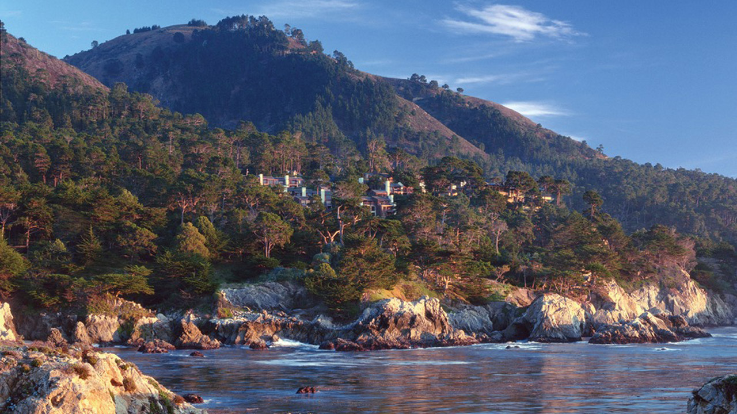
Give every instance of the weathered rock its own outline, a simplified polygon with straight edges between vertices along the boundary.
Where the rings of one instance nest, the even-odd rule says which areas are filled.
[[[721,377],[713,378],[701,387],[694,390],[688,402],[687,409],[687,414],[737,414],[737,375],[728,375]]]
[[[349,326],[350,331],[340,335],[346,339],[352,340],[365,349],[395,349],[419,347],[466,345],[478,343],[476,339],[467,335],[462,331],[454,329],[437,299],[424,297],[414,302],[406,302],[395,298],[377,302],[365,309],[356,321]],[[355,338],[351,337],[350,333],[355,333]],[[340,350],[337,344],[335,350]]]
[[[587,328],[586,314],[579,303],[556,294],[549,293],[537,298],[528,308],[524,315],[514,321],[504,332],[505,340],[512,340],[527,339],[538,342],[571,342],[580,341]]]
[[[175,346],[180,349],[199,349],[206,350],[219,348],[221,344],[218,340],[210,338],[202,333],[192,321],[181,320],[180,327],[180,334],[175,342]]]
[[[52,328],[50,333],[46,341],[50,344],[56,347],[61,347],[69,345],[67,341],[63,336],[61,332],[56,328]]]
[[[193,357],[197,357],[204,358],[205,356],[204,354],[198,351],[191,352],[189,356]]]
[[[71,338],[71,342],[76,344],[83,345],[91,345],[92,342],[87,332],[85,325],[81,322],[77,322]]]
[[[448,314],[448,318],[451,325],[456,329],[462,330],[468,335],[476,336],[481,334],[490,335],[494,332],[494,325],[488,308],[480,306],[465,306],[458,310]]]
[[[49,354],[42,358],[38,357],[39,353],[31,352],[25,347],[20,346],[15,350],[16,356],[5,355],[0,374],[0,408],[3,412],[26,413],[77,413],[81,414],[158,412],[185,413],[201,413],[186,402],[179,405],[171,403],[175,395],[159,384],[152,378],[144,375],[132,364],[126,363],[115,355],[102,353],[88,353],[84,361],[65,355]],[[39,362],[31,364],[32,359]]]
[[[304,308],[315,305],[306,289],[301,285],[295,283],[287,282],[280,283],[274,282],[267,282],[259,284],[248,285],[238,288],[234,288],[222,289],[221,292],[224,297],[231,305],[242,308],[247,308],[253,310],[267,310],[272,311],[277,310],[288,311],[298,307]]]
[[[316,388],[311,386],[307,386],[309,387],[300,387],[297,391],[296,393],[299,394],[313,394],[317,392]]]
[[[77,315],[67,315],[60,312],[54,313],[37,313],[28,311],[14,315],[14,323],[18,334],[22,335],[26,340],[39,340],[44,341],[50,333],[52,328],[57,328],[64,333],[72,332],[77,321]]]
[[[727,304],[725,300],[733,301],[733,297],[726,295],[721,296],[708,293],[697,285],[683,268],[676,266],[660,269],[663,274],[676,281],[674,287],[665,287],[658,284],[646,284],[633,292],[627,293],[613,281],[601,281],[593,293],[591,302],[595,309],[592,319],[595,325],[609,325],[632,321],[644,312],[655,309],[675,315],[682,315],[691,325],[728,325],[734,323],[737,306]]]
[[[588,342],[598,344],[656,343],[675,342],[687,339],[712,336],[700,328],[689,326],[683,316],[678,315],[674,316],[663,312],[656,314],[649,312],[645,312],[633,321],[619,324],[601,326]],[[659,312],[655,308],[653,312]]]
[[[319,345],[319,349],[322,350],[335,350],[335,346],[334,342],[330,341],[324,341]]]
[[[249,348],[253,350],[266,350],[269,348],[265,341],[261,340],[257,341],[255,341],[251,343],[250,342]]]
[[[293,317],[279,316],[260,313],[245,313],[236,318],[222,319],[213,319],[206,322],[202,328],[203,332],[228,345],[249,345],[256,341],[275,342],[279,336],[297,341],[314,344],[318,344],[327,339],[337,336],[337,328],[333,326],[329,319],[322,317],[318,317],[309,322]]]
[[[20,339],[13,322],[13,316],[10,309],[8,303],[3,303],[0,307],[0,340],[7,341],[15,341]]]
[[[140,345],[137,352],[148,353],[167,353],[171,350],[177,349],[172,345],[164,341],[158,339],[154,339],[156,340],[146,342]]]
[[[120,343],[122,340],[119,330],[121,325],[119,320],[117,317],[106,315],[90,315],[86,318],[85,327],[90,340],[94,343],[98,343],[102,344],[107,343]]]
[[[190,394],[192,393],[188,394],[185,394],[182,396],[186,402],[193,404],[205,403],[202,397],[196,394]]]
[[[333,348],[337,351],[348,351],[346,352],[355,351],[364,351],[368,350],[361,345],[355,342],[346,340],[341,338],[338,338],[333,345]]]
[[[129,341],[134,342],[141,338],[145,341],[151,341],[157,339],[163,340],[169,342],[174,342],[176,338],[173,333],[171,320],[162,314],[158,314],[156,317],[144,317],[135,321],[130,337]]]

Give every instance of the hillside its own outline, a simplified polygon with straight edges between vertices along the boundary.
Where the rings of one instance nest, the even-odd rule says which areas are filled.
[[[737,241],[737,222],[731,206],[737,201],[737,181],[726,177],[681,169],[673,170],[650,164],[640,165],[618,157],[607,157],[583,144],[544,128],[521,115],[496,103],[445,90],[426,82],[408,79],[388,79],[358,71],[344,55],[336,51],[331,57],[323,54],[320,42],[307,42],[300,30],[289,34],[275,29],[268,19],[240,16],[206,27],[176,26],[118,37],[91,50],[74,55],[66,60],[111,85],[122,80],[133,90],[150,93],[166,106],[178,111],[203,114],[213,126],[235,126],[239,120],[252,121],[261,131],[276,132],[285,129],[301,133],[308,141],[325,144],[337,155],[352,146],[365,154],[367,142],[379,136],[385,140],[388,148],[402,148],[426,162],[435,162],[444,155],[457,154],[472,159],[484,169],[487,179],[500,180],[511,170],[525,171],[536,177],[550,175],[573,183],[572,195],[564,200],[577,210],[585,207],[581,195],[590,188],[598,191],[604,199],[603,209],[619,220],[628,231],[664,224],[707,239]]]
[[[91,50],[68,57],[66,61],[91,74],[110,86],[118,82],[125,82],[131,90],[150,94],[166,106],[184,113],[202,113],[214,127],[233,128],[242,120],[253,122],[258,129],[274,133],[285,129],[300,130],[308,141],[326,143],[335,149],[347,138],[361,150],[372,137],[383,137],[390,147],[401,147],[416,155],[429,158],[439,158],[448,153],[463,155],[484,161],[485,153],[435,120],[421,109],[396,96],[387,82],[354,70],[350,62],[339,54],[328,56],[322,53],[322,46],[274,29],[270,21],[250,18],[233,18],[208,27],[179,25],[117,37]],[[240,30],[231,30],[233,25],[240,25]]]

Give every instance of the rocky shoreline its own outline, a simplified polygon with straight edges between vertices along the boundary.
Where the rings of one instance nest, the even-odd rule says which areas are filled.
[[[118,299],[110,304],[110,313],[89,315],[82,319],[60,313],[21,315],[17,318],[18,333],[27,339],[80,344],[122,344],[139,347],[142,352],[164,353],[171,349],[209,350],[225,345],[240,345],[264,350],[281,337],[340,351],[468,345],[477,343],[525,340],[537,342],[575,342],[588,338],[594,344],[657,343],[678,341],[709,336],[701,327],[734,324],[737,298],[710,295],[690,281],[677,289],[647,285],[632,293],[627,293],[613,282],[601,284],[584,300],[577,301],[554,293],[535,294],[524,290],[517,291],[504,301],[481,306],[447,303],[435,298],[424,297],[414,301],[405,301],[395,298],[364,304],[362,312],[352,322],[340,324],[327,317],[317,301],[299,284],[292,282],[271,282],[221,290],[217,306],[211,314],[155,314],[134,303]]]
[[[111,313],[89,315],[82,319],[62,313],[20,316],[13,324],[13,316],[7,303],[0,305],[0,339],[4,356],[0,361],[0,397],[13,406],[28,405],[29,412],[89,412],[70,409],[79,406],[92,406],[86,399],[93,398],[100,412],[133,412],[145,404],[156,404],[171,412],[200,412],[132,367],[115,356],[91,351],[92,344],[136,346],[141,353],[165,353],[175,349],[193,349],[193,356],[203,356],[202,352],[225,345],[238,345],[264,351],[281,338],[319,345],[322,350],[355,351],[453,346],[522,340],[546,343],[588,340],[595,344],[653,343],[670,342],[710,336],[702,327],[692,325],[730,324],[734,321],[733,307],[726,304],[735,298],[711,296],[691,283],[678,290],[646,286],[633,293],[626,293],[615,284],[606,285],[581,302],[552,293],[515,292],[503,302],[494,302],[483,306],[459,305],[450,307],[436,298],[424,297],[414,301],[405,301],[395,298],[368,303],[353,322],[336,324],[299,284],[269,282],[221,291],[215,313],[224,317],[192,313],[163,315],[151,312],[134,303],[120,300],[110,304]],[[695,392],[691,403],[696,413],[729,412],[703,408],[716,398],[714,389],[733,391],[724,380]],[[79,387],[82,380],[89,393],[72,395],[62,387]],[[64,411],[31,408],[47,404],[63,406]],[[32,345],[23,345],[17,341],[24,338],[39,341]]]
[[[737,375],[728,375],[720,377],[714,378],[710,380],[700,388],[694,390],[688,402],[687,411],[688,414],[737,414]]]
[[[177,414],[201,414],[206,413],[190,405],[184,397],[175,394],[159,384],[154,378],[144,375],[135,365],[124,361],[115,355],[97,351],[78,342],[70,347],[58,329],[52,329],[49,342],[22,343],[15,327],[7,302],[0,306],[0,388],[0,411],[23,413],[77,413],[82,414],[155,412]]]

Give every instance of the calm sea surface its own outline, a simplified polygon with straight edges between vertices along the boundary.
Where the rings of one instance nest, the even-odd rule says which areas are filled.
[[[507,344],[489,344],[463,347],[342,353],[319,350],[314,346],[285,341],[267,351],[255,351],[239,346],[204,352],[207,358],[188,357],[189,351],[175,351],[168,354],[141,354],[130,348],[108,348],[113,352],[134,363],[144,372],[179,394],[196,393],[205,398],[205,404],[197,405],[213,413],[270,412],[357,412],[548,413],[683,413],[692,390],[712,377],[737,372],[737,328],[712,328],[713,337],[673,344],[629,345],[552,344],[518,343],[520,349],[506,349]],[[320,391],[313,395],[297,395],[296,390],[303,386],[316,386]]]

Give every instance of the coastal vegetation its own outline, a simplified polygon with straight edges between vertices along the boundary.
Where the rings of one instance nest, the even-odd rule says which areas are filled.
[[[292,28],[286,33],[275,29],[268,20],[242,16],[221,21],[215,26],[190,25],[190,40],[143,59],[147,71],[160,65],[179,68],[182,82],[204,81],[177,97],[207,114],[221,111],[219,100],[203,91],[229,91],[235,81],[226,74],[217,82],[203,75],[208,67],[235,53],[246,56],[233,71],[270,90],[241,96],[238,107],[261,112],[249,114],[263,127],[267,114],[273,122],[261,129],[247,118],[222,129],[209,124],[207,116],[182,114],[163,107],[149,95],[131,91],[120,82],[108,89],[80,75],[43,72],[36,49],[4,32],[2,120],[0,127],[0,195],[2,294],[37,309],[77,308],[82,312],[103,297],[126,297],[157,307],[190,307],[210,301],[219,284],[257,280],[263,274],[284,274],[305,285],[337,314],[354,311],[360,298],[403,289],[475,304],[487,303],[514,286],[584,297],[603,279],[633,287],[646,282],[681,283],[663,279],[661,269],[676,265],[690,271],[696,264],[695,251],[732,261],[731,223],[717,218],[725,211],[734,181],[697,172],[673,171],[609,159],[586,146],[539,129],[531,132],[503,117],[498,109],[482,105],[465,112],[461,95],[414,78],[405,81],[431,114],[454,120],[447,124],[485,146],[488,157],[461,151],[461,141],[413,131],[397,121],[409,115],[391,83],[361,75],[340,52],[328,56]],[[327,188],[333,198],[328,202],[316,196],[304,204],[281,186],[262,185],[258,175],[300,176],[311,191]],[[659,201],[662,220],[649,217],[648,209],[621,208],[622,198],[612,195],[608,180],[620,180],[617,186],[639,182],[637,198]],[[389,178],[415,190],[394,197],[390,214],[373,214],[361,197],[371,191],[380,191]],[[701,262],[696,279],[711,288],[729,289],[728,277]],[[285,83],[295,93],[291,105],[270,96]],[[624,211],[638,217],[633,223],[647,226],[633,232],[616,219]],[[695,224],[685,236],[665,223]],[[660,183],[667,175],[678,182],[663,192]],[[682,192],[679,203],[697,202],[691,210],[669,200]],[[688,186],[712,183],[696,195]],[[709,216],[697,211],[708,204]],[[692,221],[678,219],[684,215],[695,215]],[[268,69],[260,66],[267,55]]]

